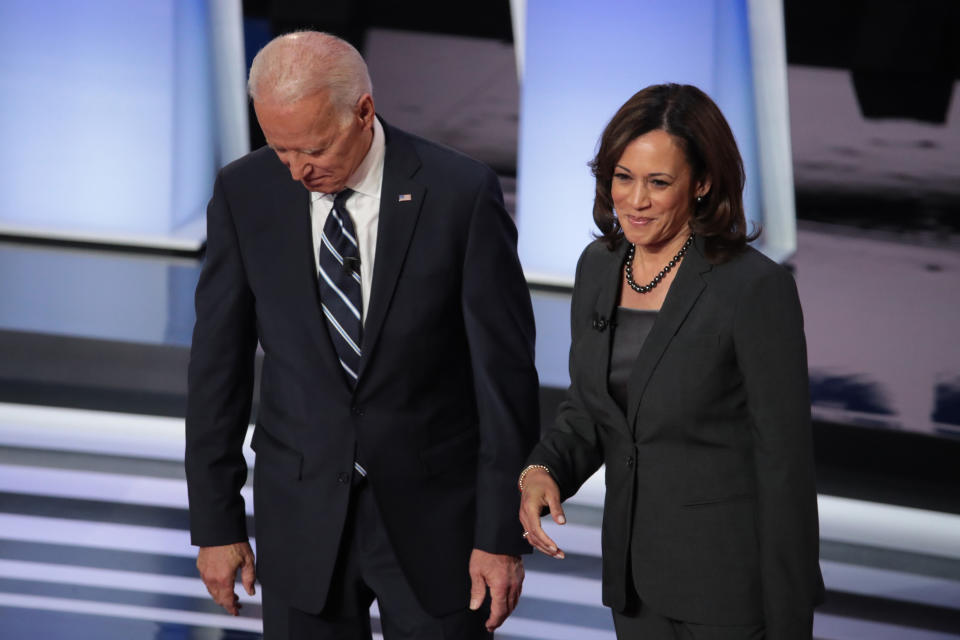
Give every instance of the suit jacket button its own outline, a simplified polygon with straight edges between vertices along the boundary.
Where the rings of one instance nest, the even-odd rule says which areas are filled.
[[[634,459],[632,456],[628,456],[626,460],[627,466],[632,468],[634,464]]]
[[[364,416],[363,411],[361,407],[357,406],[352,406],[351,409],[352,414],[356,416]]]
[[[344,472],[340,472],[337,477],[337,481],[341,484],[345,484],[349,483],[350,479],[350,475]]]

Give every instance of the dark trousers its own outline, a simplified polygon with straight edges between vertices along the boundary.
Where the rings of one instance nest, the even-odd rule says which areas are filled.
[[[385,640],[487,640],[493,636],[484,629],[484,623],[489,615],[489,604],[477,611],[470,611],[465,601],[463,610],[440,618],[433,617],[421,607],[402,572],[389,540],[372,492],[367,481],[356,482],[352,490],[350,513],[342,541],[337,566],[326,605],[319,615],[305,613],[271,596],[269,588],[263,588],[262,601],[264,640],[370,640],[372,631],[369,608],[374,600],[378,602],[381,630]]]
[[[636,610],[624,612],[613,612],[614,624],[618,640],[763,640],[765,634],[764,625],[724,626],[700,625],[667,618],[657,613],[641,603]]]

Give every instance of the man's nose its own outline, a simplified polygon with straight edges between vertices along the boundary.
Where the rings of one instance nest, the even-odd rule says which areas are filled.
[[[288,169],[290,170],[292,179],[296,181],[300,181],[309,173],[310,169],[309,163],[295,154],[287,162]]]

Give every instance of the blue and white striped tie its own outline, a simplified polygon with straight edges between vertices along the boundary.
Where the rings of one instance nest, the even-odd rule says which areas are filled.
[[[345,202],[354,191],[345,188],[336,195],[333,206],[326,220],[321,236],[321,246],[319,250],[319,283],[323,310],[334,346],[351,388],[355,387],[361,359],[362,315],[362,303],[359,250],[353,223],[345,207]]]

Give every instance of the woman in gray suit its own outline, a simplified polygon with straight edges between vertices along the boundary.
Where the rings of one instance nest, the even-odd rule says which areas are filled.
[[[593,216],[601,235],[584,250],[578,264],[571,313],[570,389],[554,424],[531,455],[519,481],[522,497],[520,516],[528,543],[546,554],[562,559],[564,553],[540,526],[540,516],[548,510],[560,525],[564,522],[561,503],[604,463],[606,492],[602,538],[604,603],[612,608],[617,638],[684,639],[811,638],[813,607],[823,599],[823,585],[818,563],[818,522],[811,435],[805,339],[796,285],[789,272],[751,247],[742,204],[743,164],[729,125],[713,101],[695,86],[669,84],[647,87],[624,104],[605,129],[592,168],[597,181]]]

